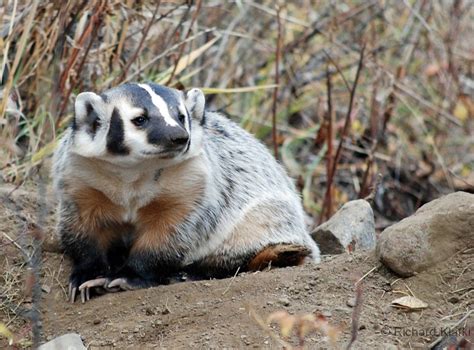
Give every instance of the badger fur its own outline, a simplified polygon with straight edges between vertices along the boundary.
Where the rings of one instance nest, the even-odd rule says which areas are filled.
[[[65,133],[54,156],[52,173],[59,202],[58,232],[63,249],[72,262],[69,296],[73,302],[78,290],[84,303],[90,296],[90,290],[101,289],[112,291],[146,287],[167,282],[170,277],[181,272],[203,277],[224,277],[239,271],[260,269],[269,266],[299,265],[306,257],[319,262],[319,250],[305,228],[303,209],[293,183],[265,146],[236,124],[220,114],[206,110],[203,92],[195,88],[186,93],[155,84],[125,84],[109,90],[100,95],[90,92],[81,93],[76,97],[74,121]]]

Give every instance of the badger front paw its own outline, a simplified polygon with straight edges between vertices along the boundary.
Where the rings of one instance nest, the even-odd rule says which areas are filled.
[[[101,289],[107,291],[106,288],[107,285],[110,281],[110,279],[95,275],[88,271],[74,269],[70,277],[68,292],[68,299],[71,303],[75,302],[77,294],[79,290],[82,303],[90,299],[90,290],[94,289],[100,294]]]
[[[139,278],[133,278],[121,277],[113,280],[109,283],[108,282],[107,288],[110,289],[114,289],[118,288],[121,290],[126,291],[133,290],[150,287],[156,284],[146,280]]]

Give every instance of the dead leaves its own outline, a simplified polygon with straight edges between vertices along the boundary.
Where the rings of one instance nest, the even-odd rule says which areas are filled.
[[[337,327],[329,324],[328,320],[323,315],[316,315],[311,313],[299,315],[292,315],[283,310],[281,310],[271,313],[267,319],[267,323],[270,324],[274,323],[278,324],[282,338],[287,339],[294,333],[298,339],[300,347],[304,345],[305,339],[309,334],[316,332],[320,332],[327,338],[328,342],[331,346],[336,347],[336,343],[340,336],[341,330]]]
[[[420,310],[424,309],[428,307],[428,304],[417,298],[413,296],[403,296],[392,301],[391,306],[397,308],[407,311],[413,311]]]

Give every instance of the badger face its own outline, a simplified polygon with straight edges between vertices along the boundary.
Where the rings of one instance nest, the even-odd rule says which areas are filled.
[[[185,158],[196,138],[191,131],[193,126],[198,127],[203,119],[205,102],[203,93],[197,89],[190,90],[186,96],[180,91],[155,84],[125,84],[107,91],[100,95],[90,92],[85,92],[78,95],[75,104],[75,115],[72,126],[73,132],[73,151],[81,156],[101,159],[115,163],[126,165],[132,165],[144,160],[152,158],[159,159],[176,159]]]

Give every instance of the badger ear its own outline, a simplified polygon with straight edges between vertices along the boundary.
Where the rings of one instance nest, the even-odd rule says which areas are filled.
[[[87,131],[95,134],[97,128],[101,125],[101,121],[100,116],[103,115],[104,106],[104,102],[102,98],[98,95],[92,92],[84,92],[79,94],[76,98],[75,103],[75,114],[73,122],[73,129],[75,130],[85,128]]]
[[[201,122],[202,122],[204,117],[205,101],[204,93],[200,89],[194,88],[186,93],[185,105],[192,118]]]

